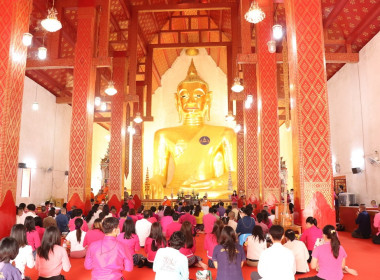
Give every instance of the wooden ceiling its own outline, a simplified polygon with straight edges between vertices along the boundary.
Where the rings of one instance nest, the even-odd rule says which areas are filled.
[[[181,43],[186,44],[203,42],[204,46],[217,65],[227,74],[227,50],[223,47],[213,47],[212,42],[231,42],[232,38],[231,25],[231,10],[226,9],[218,10],[209,9],[177,11],[163,9],[152,12],[139,13],[137,31],[137,56],[138,64],[136,81],[145,81],[145,66],[148,49],[148,45],[167,45],[173,48],[154,48],[152,74],[153,72],[152,88],[153,92],[160,84],[161,77],[171,66],[181,51]],[[46,34],[41,27],[40,21],[46,17],[48,7],[52,6],[52,0],[34,0],[30,23],[30,31],[34,36],[33,45],[29,48],[26,75],[58,97],[57,102],[69,103],[73,87],[73,61],[76,38],[78,0],[56,0],[55,5],[58,11],[58,16],[64,26],[60,32]],[[380,0],[322,0],[322,9],[325,38],[325,47],[326,53],[357,53],[380,31]],[[128,38],[131,8],[139,6],[166,7],[176,4],[195,4],[198,8],[202,3],[217,4],[238,2],[233,0],[110,0],[109,43],[109,56],[113,56],[114,52],[128,52]],[[100,66],[97,70],[97,96],[102,96],[110,75],[110,68]],[[37,58],[37,48],[43,45],[48,46],[48,61],[58,57],[57,66],[45,68],[44,63],[40,63]],[[274,0],[276,21],[286,27],[285,13],[283,0]],[[345,63],[328,63],[326,66],[328,79],[332,77]],[[283,98],[282,75],[282,64],[278,64],[279,80],[278,98]],[[97,14],[101,15],[102,7],[107,0],[97,0]],[[252,28],[252,50],[255,51],[255,39],[254,28]],[[96,116],[109,117],[109,112],[103,113],[96,111]],[[281,51],[280,45],[277,52]]]

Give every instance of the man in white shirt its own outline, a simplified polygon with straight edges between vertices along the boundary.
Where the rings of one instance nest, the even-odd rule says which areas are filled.
[[[188,260],[186,256],[179,252],[179,249],[185,245],[185,237],[183,233],[179,231],[175,231],[171,236],[169,242],[169,247],[164,248],[160,248],[157,252],[153,265],[153,271],[156,272],[155,280],[188,280],[189,277]]]
[[[269,231],[270,237],[273,243],[271,247],[263,251],[259,259],[258,268],[258,272],[254,271],[251,275],[251,280],[279,280],[277,279],[286,280],[295,280],[294,276],[296,272],[296,267],[295,258],[291,250],[284,247],[281,243],[284,234],[284,230],[282,226],[278,225],[273,225]]]
[[[28,203],[27,208],[28,209],[25,215],[25,218],[29,216],[32,216],[33,218],[37,217],[36,212],[35,214],[36,206],[33,204],[29,204]]]
[[[151,229],[152,223],[147,220],[148,219],[150,218],[150,214],[148,210],[144,210],[143,215],[144,218],[140,220],[137,221],[135,227],[137,236],[138,236],[141,248],[142,247],[146,246],[145,245],[146,238],[149,237]]]

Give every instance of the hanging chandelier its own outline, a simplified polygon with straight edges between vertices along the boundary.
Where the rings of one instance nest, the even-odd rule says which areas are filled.
[[[23,45],[27,47],[31,45],[32,44],[32,40],[33,36],[31,33],[24,33],[22,39],[22,41]]]
[[[283,29],[281,25],[279,24],[275,24],[275,26],[274,24],[272,28],[273,34],[273,38],[276,40],[278,40],[282,38],[283,34]]]
[[[269,53],[273,53],[272,54],[276,52],[276,42],[273,40],[271,40],[267,42],[268,48]]]
[[[244,17],[246,21],[256,24],[260,22],[265,18],[265,14],[258,5],[259,4],[255,1],[253,1],[249,9],[245,15]]]
[[[58,13],[54,6],[54,0],[53,0],[53,4],[52,8],[48,9],[48,13],[47,18],[41,21],[41,26],[42,24],[43,28],[49,32],[55,32],[61,29],[62,28],[62,24],[61,23],[58,19],[57,16]]]
[[[240,79],[241,78],[237,77],[234,79],[234,83],[232,87],[231,86],[231,90],[238,93],[244,90],[244,86],[240,83]]]
[[[105,90],[105,93],[110,96],[112,96],[116,94],[117,92],[116,88],[114,87],[114,83],[111,79],[111,81],[109,81],[108,86]]]
[[[142,120],[140,112],[136,112],[136,117],[135,115],[134,122],[135,122],[139,124],[139,123],[143,122],[143,118]]]
[[[228,111],[228,113],[225,117],[225,120],[228,122],[234,121],[235,119],[234,115],[233,115],[232,111]]]
[[[47,49],[44,47],[40,47],[39,46],[37,55],[40,60],[42,60],[46,59],[47,55]]]

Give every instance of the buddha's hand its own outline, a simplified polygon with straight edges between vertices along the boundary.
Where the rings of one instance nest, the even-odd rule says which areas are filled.
[[[211,178],[213,179],[208,179],[195,182],[189,184],[190,188],[193,189],[202,189],[206,190],[209,189],[213,189],[216,187],[220,186],[222,182],[219,182],[221,181],[217,179],[219,178]]]
[[[159,199],[163,198],[163,191],[164,181],[164,177],[159,175],[154,175],[150,180],[151,191],[154,199]]]

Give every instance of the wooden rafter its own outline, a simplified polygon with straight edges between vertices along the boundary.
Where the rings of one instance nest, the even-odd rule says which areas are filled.
[[[176,11],[197,10],[225,10],[233,8],[231,7],[236,7],[236,3],[185,3],[181,4],[175,4],[161,5],[157,4],[151,5],[137,5],[132,7],[132,9],[136,10],[138,12],[172,12]]]
[[[355,41],[372,22],[380,15],[380,2],[378,2],[376,6],[372,9],[370,14],[364,18],[354,31],[349,35],[346,39],[347,44],[350,44]]]
[[[337,3],[335,3],[335,5],[333,9],[328,16],[324,22],[323,21],[324,28],[328,28],[334,21],[341,12],[349,0],[341,0]]]
[[[326,59],[326,63],[355,63],[359,62],[359,54],[357,53],[326,53],[325,55]],[[238,63],[241,64],[253,64],[257,63],[257,56],[256,52],[251,54],[238,54],[237,59]],[[276,55],[276,59],[277,63],[281,63],[283,62],[282,55],[278,53]]]

